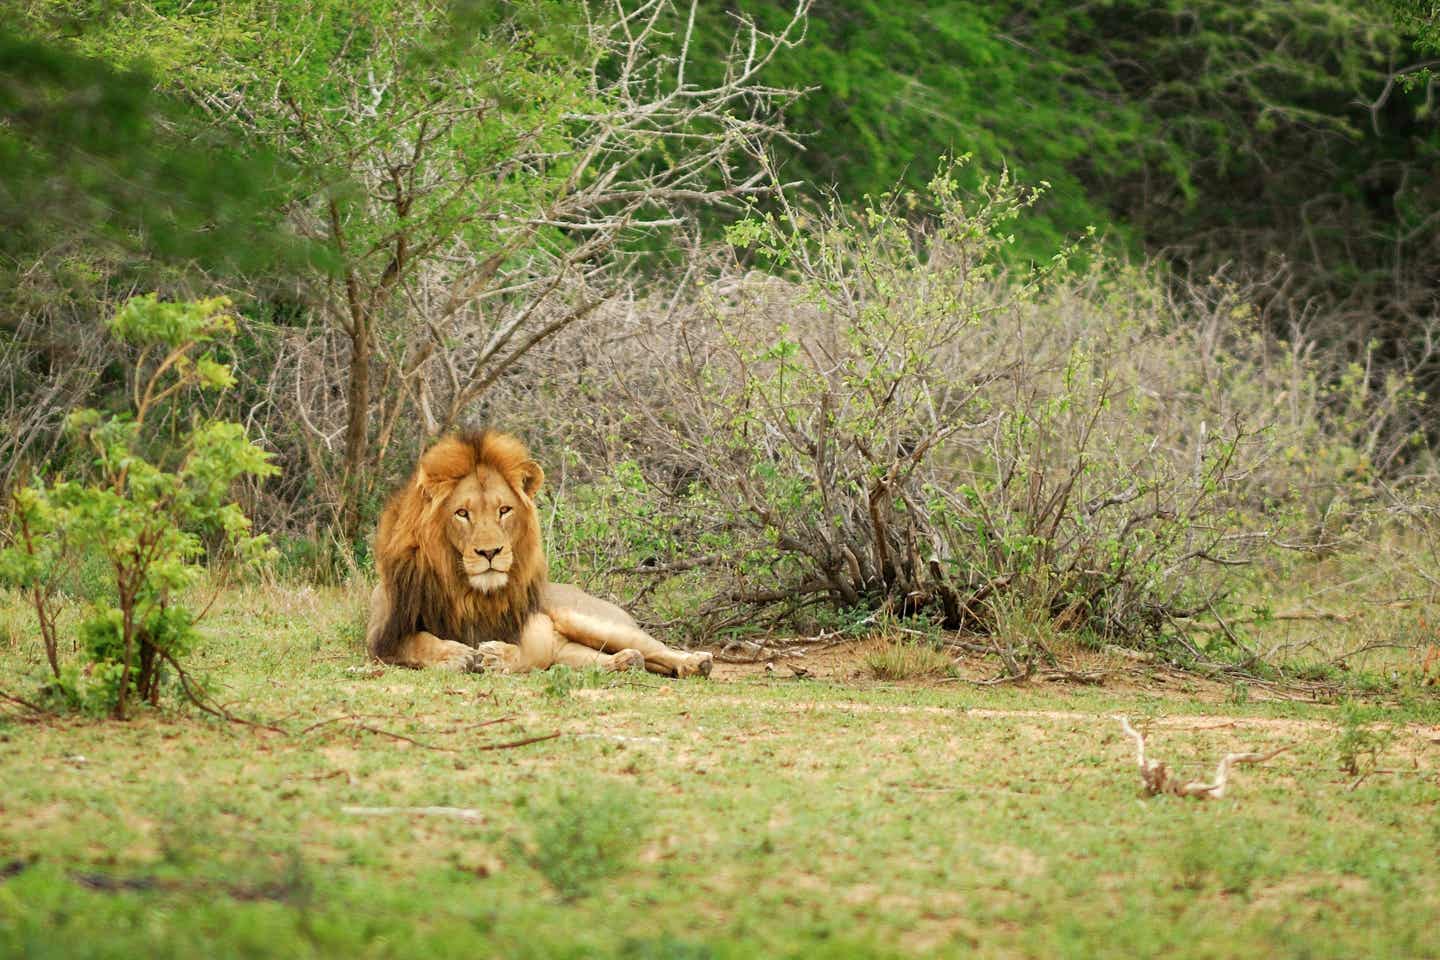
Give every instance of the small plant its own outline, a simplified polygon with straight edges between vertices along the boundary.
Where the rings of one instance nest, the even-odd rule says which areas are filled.
[[[877,639],[865,655],[864,662],[869,673],[876,679],[890,681],[943,677],[954,674],[954,665],[952,659],[942,651],[926,643],[902,640]]]
[[[606,674],[595,668],[576,669],[558,664],[543,673],[543,688],[545,695],[554,699],[567,699],[574,690],[598,686],[605,680]]]
[[[1341,708],[1341,733],[1336,745],[1337,758],[1341,772],[1349,776],[1362,778],[1367,777],[1378,769],[1380,757],[1396,738],[1392,727],[1378,722],[1379,713],[1378,709],[1347,701]]]
[[[270,555],[267,537],[251,535],[250,521],[228,494],[239,477],[275,474],[267,454],[249,441],[241,424],[185,415],[180,402],[200,391],[221,391],[235,383],[229,368],[204,347],[233,333],[234,322],[223,297],[189,303],[163,303],[151,294],[130,300],[108,324],[118,340],[139,348],[131,381],[132,411],[113,415],[87,408],[70,415],[67,429],[94,455],[86,478],[78,480],[39,477],[15,494],[12,545],[0,552],[0,578],[24,590],[34,607],[56,691],[72,705],[125,718],[135,698],[156,705],[169,666],[194,697],[179,665],[194,641],[198,616],[181,597],[200,578],[207,540],[212,554],[224,551],[238,564],[252,564]],[[65,572],[96,557],[104,559],[105,587],[77,627],[84,662],[60,664],[56,605],[64,598],[57,589]]]
[[[523,853],[531,866],[543,875],[565,901],[572,901],[588,895],[599,882],[621,872],[630,860],[642,837],[643,825],[642,804],[625,789],[597,782],[583,782],[549,798],[532,810],[529,818],[534,830],[532,846]]]

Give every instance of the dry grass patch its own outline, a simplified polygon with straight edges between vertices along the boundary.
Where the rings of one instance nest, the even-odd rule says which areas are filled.
[[[955,664],[949,655],[927,644],[878,638],[863,650],[863,662],[869,676],[879,680],[892,681],[941,678],[955,675]]]

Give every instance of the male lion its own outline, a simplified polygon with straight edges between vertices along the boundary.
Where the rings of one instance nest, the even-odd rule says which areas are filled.
[[[445,437],[423,454],[411,481],[391,498],[382,515],[375,547],[380,580],[373,593],[366,641],[372,655],[381,661],[413,667],[520,672],[561,664],[619,670],[642,666],[653,672],[675,676],[710,675],[713,655],[685,653],[671,648],[643,632],[626,612],[573,586],[549,582],[534,498],[543,481],[543,471],[514,436],[488,430]]]

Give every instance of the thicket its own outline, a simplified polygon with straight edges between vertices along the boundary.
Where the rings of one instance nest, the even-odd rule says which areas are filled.
[[[1177,302],[1152,274],[1099,260],[1078,271],[1066,263],[1077,248],[1061,249],[1043,269],[1017,270],[1005,253],[1034,198],[1002,177],[968,198],[949,165],[922,198],[905,192],[853,215],[838,206],[819,221],[790,213],[739,223],[729,235],[747,263],[759,258],[769,269],[753,272],[733,257],[610,329],[614,350],[588,345],[591,371],[582,389],[559,392],[550,429],[632,461],[646,480],[624,500],[645,514],[647,560],[619,543],[617,552],[660,574],[704,568],[720,623],[739,605],[788,616],[812,606],[926,616],[946,627],[1004,637],[1007,668],[1019,675],[1050,655],[1042,639],[1051,628],[1129,644],[1154,639],[1179,620],[1207,613],[1235,584],[1233,572],[1281,543],[1298,550],[1334,549],[1386,474],[1420,450],[1415,392],[1404,378],[1353,367],[1303,341],[1282,341],[1266,333],[1244,291],[1216,284]],[[563,411],[581,407],[610,415],[565,426]],[[916,220],[915,208],[935,209],[936,217]]]

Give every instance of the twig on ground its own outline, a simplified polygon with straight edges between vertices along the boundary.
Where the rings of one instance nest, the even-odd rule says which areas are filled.
[[[1181,797],[1222,798],[1227,787],[1230,770],[1233,766],[1265,762],[1290,748],[1285,746],[1268,753],[1249,752],[1225,754],[1217,767],[1212,784],[1199,781],[1183,781],[1162,762],[1145,758],[1145,737],[1131,725],[1127,717],[1117,716],[1123,732],[1135,742],[1137,750],[1137,761],[1145,794],[1151,796],[1165,794]]]
[[[462,808],[443,806],[418,806],[414,807],[392,806],[383,806],[375,807],[346,805],[341,808],[342,813],[355,816],[430,816],[452,818],[475,822],[483,821],[484,815],[482,811],[472,808]]]
[[[354,729],[360,730],[387,737],[426,749],[444,752],[459,752],[454,748],[446,747],[427,743],[410,737],[380,728],[361,723],[356,723]]]
[[[557,731],[549,734],[503,743],[483,745],[475,749],[484,751],[506,749],[524,746],[557,738],[561,736],[561,732]]]
[[[203,712],[232,723],[282,734],[288,733],[278,726],[237,716],[223,705],[206,700],[201,694],[190,677],[172,654],[164,649],[156,650],[175,672],[181,683],[182,690],[191,703]]]

